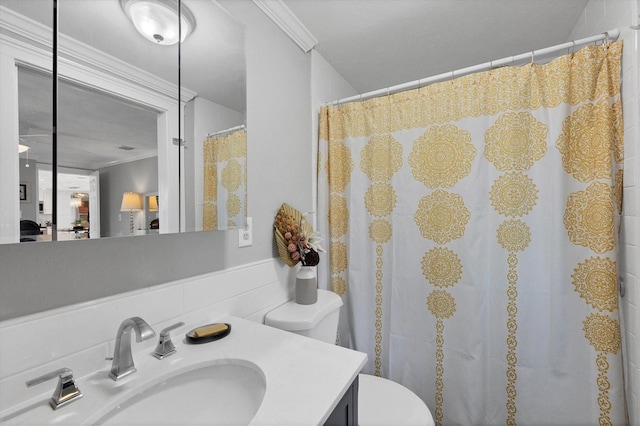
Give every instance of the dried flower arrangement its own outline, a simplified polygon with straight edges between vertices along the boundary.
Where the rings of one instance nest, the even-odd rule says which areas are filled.
[[[282,260],[288,265],[292,267],[301,262],[303,266],[316,266],[319,262],[320,258],[318,252],[325,252],[320,245],[322,240],[305,219],[303,214],[294,208],[285,203],[279,209],[274,222],[275,234],[279,254]]]

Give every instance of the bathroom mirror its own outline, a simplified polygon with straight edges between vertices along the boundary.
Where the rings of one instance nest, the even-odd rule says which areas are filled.
[[[78,176],[96,174],[94,188],[65,186],[70,170],[57,175],[58,232],[63,230],[75,238],[74,226],[88,225],[87,233],[93,238],[146,234],[149,229],[145,210],[123,211],[121,203],[124,192],[134,191],[146,200],[146,194],[155,193],[163,200],[156,214],[162,219],[161,233],[202,230],[202,196],[193,190],[202,186],[202,152],[198,147],[209,133],[245,122],[245,81],[244,27],[214,0],[182,0],[182,7],[187,8],[195,18],[195,29],[181,44],[181,61],[178,65],[178,45],[167,46],[155,45],[138,33],[123,10],[124,0],[58,0],[59,25],[58,166],[78,170]],[[2,0],[0,14],[1,30],[14,41],[0,45],[1,51],[13,59],[13,64],[2,66],[15,71],[18,88],[19,117],[4,117],[10,109],[2,108],[0,121],[4,125],[19,120],[19,132],[6,127],[0,140],[0,152],[19,156],[20,164],[2,168],[3,181],[7,170],[17,171],[18,182],[29,182],[30,204],[11,194],[11,186],[5,183],[0,189],[3,205],[11,214],[2,218],[0,243],[18,242],[18,221],[28,219],[40,224],[45,236],[51,201],[52,181],[40,185],[37,170],[51,166],[51,37],[52,17],[52,0]],[[17,153],[18,138],[30,147],[26,152]],[[80,201],[80,207],[74,207],[78,193],[91,195]],[[134,233],[129,232],[129,216],[134,216]],[[3,89],[3,104],[10,102]],[[182,84],[178,90],[178,68]],[[182,149],[176,144],[180,138],[183,142]]]

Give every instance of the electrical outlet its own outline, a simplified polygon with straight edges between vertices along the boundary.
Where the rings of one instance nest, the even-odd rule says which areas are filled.
[[[247,247],[252,245],[252,235],[253,231],[252,224],[252,218],[247,216],[246,221],[246,227],[238,230],[238,235],[239,239],[238,244],[239,247]]]

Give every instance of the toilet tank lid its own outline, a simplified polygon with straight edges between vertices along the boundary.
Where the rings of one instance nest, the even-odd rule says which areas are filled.
[[[332,312],[340,308],[343,303],[341,297],[335,293],[325,290],[318,290],[318,299],[315,304],[307,305],[302,305],[295,302],[295,300],[290,301],[269,312],[265,316],[265,324],[271,326],[284,330],[291,331],[296,331],[307,330],[313,328],[324,318]]]

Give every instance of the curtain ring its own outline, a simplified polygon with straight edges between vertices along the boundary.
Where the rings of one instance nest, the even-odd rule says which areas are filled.
[[[533,66],[534,64],[534,51],[531,51],[531,61],[530,65]]]
[[[453,81],[455,77],[455,71],[453,71],[455,70],[451,71],[451,77],[450,81],[453,86]]]

